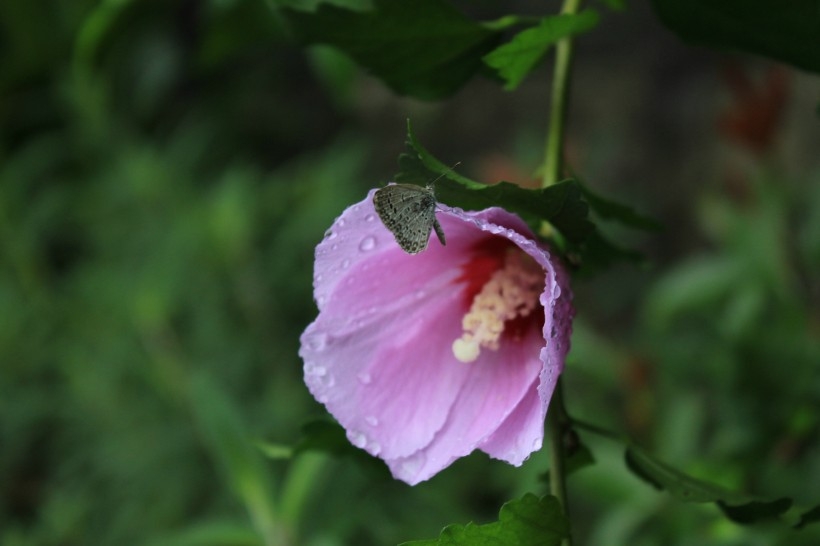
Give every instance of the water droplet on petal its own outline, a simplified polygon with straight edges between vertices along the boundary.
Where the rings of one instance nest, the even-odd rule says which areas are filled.
[[[367,236],[360,242],[359,249],[361,251],[369,251],[376,247],[376,241],[375,237],[371,236]]]
[[[305,342],[308,348],[314,351],[321,351],[325,349],[327,345],[330,338],[328,334],[321,332],[313,334],[306,338]]]
[[[346,223],[345,219],[339,218],[336,223],[338,227],[344,227]]]
[[[372,378],[370,374],[366,372],[360,372],[357,376],[358,380],[363,384],[365,385],[369,384],[372,380]]]
[[[377,457],[380,453],[382,448],[380,444],[376,442],[372,442],[367,448],[368,452],[372,455]]]
[[[370,416],[365,417],[365,421],[368,425],[373,426],[373,427],[378,426],[379,422],[378,418],[372,415]]]
[[[560,286],[556,284],[553,288],[553,293],[552,291],[553,298],[558,299],[561,295],[561,291],[562,293]]]
[[[351,263],[349,259],[344,259],[341,264],[342,269],[346,269],[350,266],[350,262]]]
[[[417,453],[405,459],[401,464],[401,471],[409,477],[414,477],[422,467],[426,461],[426,456],[421,452],[417,452]]]
[[[335,238],[339,235],[331,229],[333,228],[327,228],[329,229],[325,232],[324,237],[326,240],[330,240]]]
[[[331,248],[334,251],[338,250],[338,244],[333,244]]]
[[[353,445],[359,448],[364,448],[367,444],[368,441],[366,435],[360,432],[356,431],[350,431],[348,434],[348,438]]]
[[[368,222],[373,222],[375,219],[375,215],[373,214],[368,214],[365,219]]]
[[[311,363],[307,363],[305,366],[305,373],[312,376],[318,377],[322,377],[327,374],[327,370],[325,367]]]

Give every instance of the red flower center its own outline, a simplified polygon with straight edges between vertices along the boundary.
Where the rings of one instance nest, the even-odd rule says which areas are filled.
[[[473,362],[478,358],[482,349],[495,350],[499,348],[502,334],[506,331],[518,338],[533,318],[543,314],[532,312],[540,307],[539,296],[544,287],[544,271],[534,260],[515,245],[503,238],[491,237],[479,244],[476,248],[472,259],[464,266],[464,273],[458,280],[467,283],[465,293],[469,309],[462,319],[463,335],[453,343],[453,355],[461,362]]]

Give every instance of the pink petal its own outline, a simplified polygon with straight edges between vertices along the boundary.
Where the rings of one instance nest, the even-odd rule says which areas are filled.
[[[536,336],[526,336],[526,342],[507,342],[497,351],[484,351],[475,362],[469,363],[456,362],[452,364],[469,370],[469,374],[444,426],[427,447],[409,457],[386,461],[395,476],[412,485],[428,479],[460,457],[465,456],[482,445],[484,441],[516,412],[522,401],[532,394],[536,396],[536,410],[538,409],[536,385],[541,368],[541,362],[537,355],[542,342],[539,333],[535,331]],[[526,448],[526,455],[532,452],[532,443],[543,435],[543,429],[540,436],[535,434]]]

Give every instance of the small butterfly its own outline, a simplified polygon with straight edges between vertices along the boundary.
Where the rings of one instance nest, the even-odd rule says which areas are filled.
[[[446,245],[444,232],[435,215],[435,211],[437,202],[431,184],[425,188],[409,184],[392,184],[376,191],[373,198],[374,207],[385,227],[392,232],[399,246],[406,252],[410,254],[416,254],[426,249],[431,231],[434,229],[438,238],[442,245]]]

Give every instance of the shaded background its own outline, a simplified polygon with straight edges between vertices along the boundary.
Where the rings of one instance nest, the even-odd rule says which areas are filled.
[[[389,544],[436,536],[445,524],[492,521],[503,502],[526,491],[545,492],[546,455],[537,453],[519,470],[476,453],[415,489],[391,480],[378,463],[314,453],[286,457],[305,423],[324,414],[302,384],[297,336],[317,312],[310,295],[313,248],[337,214],[394,174],[408,116],[425,147],[478,180],[529,182],[540,159],[547,118],[549,70],[545,67],[513,94],[478,78],[450,99],[430,104],[398,97],[329,48],[300,49],[261,0],[108,2],[5,0],[0,7],[0,450],[0,545],[139,544]],[[627,433],[665,459],[698,476],[765,497],[790,496],[807,507],[820,501],[820,413],[820,127],[817,78],[765,61],[684,46],[659,24],[647,5],[634,1],[624,13],[605,12],[601,25],[578,42],[567,151],[572,166],[591,187],[657,217],[666,227],[656,234],[607,233],[645,251],[649,267],[623,265],[574,284],[579,311],[566,377],[570,413]],[[569,478],[573,528],[580,544],[817,544],[818,530],[791,531],[780,522],[746,527],[728,522],[713,505],[678,505],[627,472],[618,445],[586,437],[599,463]],[[492,1],[466,5],[477,18],[501,14]],[[544,13],[542,3],[518,2],[505,12]]]

